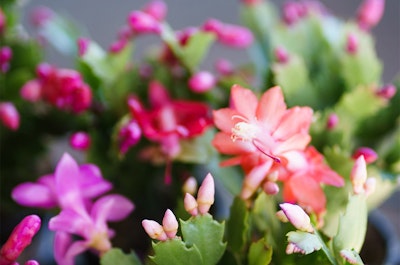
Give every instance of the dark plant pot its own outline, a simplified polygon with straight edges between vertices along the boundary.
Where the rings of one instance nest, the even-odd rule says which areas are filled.
[[[393,225],[381,211],[375,208],[369,215],[367,232],[365,242],[362,249],[360,254],[365,264],[372,265],[400,265],[400,242],[395,229]]]

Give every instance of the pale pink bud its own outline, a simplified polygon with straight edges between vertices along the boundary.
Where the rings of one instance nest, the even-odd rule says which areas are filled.
[[[199,189],[197,197],[198,209],[200,213],[200,214],[204,214],[208,212],[211,206],[214,202],[214,192],[215,194],[214,180],[211,174],[209,172],[206,177],[203,181]]]
[[[29,215],[24,218],[14,229],[6,242],[2,247],[0,251],[0,264],[4,265],[13,264],[21,254],[26,247],[31,244],[32,239],[39,230],[41,225],[41,219],[36,215]]]
[[[230,75],[234,72],[234,68],[233,64],[229,61],[225,59],[218,59],[215,63],[215,67],[218,73],[224,76],[229,75]]]
[[[281,47],[277,47],[274,52],[276,60],[280,63],[284,63],[288,62],[289,58],[288,52],[287,52],[285,48]]]
[[[197,182],[195,178],[193,177],[189,177],[184,183],[182,189],[184,193],[188,193],[192,195],[196,193],[197,189]]]
[[[54,16],[54,12],[49,8],[44,6],[41,6],[36,8],[32,11],[30,19],[31,19],[31,22],[34,26],[39,27],[43,26],[46,23]]]
[[[35,102],[41,99],[41,86],[39,81],[35,79],[35,80],[28,81],[28,82],[24,84],[20,91],[20,94],[23,99],[30,102]]]
[[[372,177],[368,177],[365,183],[364,184],[364,189],[366,196],[368,196],[375,192],[376,188],[376,184],[377,182],[376,178]]]
[[[162,226],[158,223],[155,221],[146,219],[142,221],[142,225],[146,232],[148,234],[150,238],[162,241],[166,241],[168,238]]]
[[[165,213],[162,223],[163,228],[168,238],[173,238],[176,236],[178,229],[178,222],[175,216],[171,210],[169,208]]]
[[[76,132],[71,135],[69,141],[71,147],[77,150],[80,150],[85,151],[90,148],[91,139],[89,134],[85,132],[81,131],[77,132]]]
[[[357,53],[358,49],[358,38],[353,34],[348,34],[346,42],[346,52],[349,54],[353,55]]]
[[[90,44],[90,39],[81,37],[82,38],[78,38],[77,42],[78,48],[78,55],[81,57],[85,55]]]
[[[355,194],[359,194],[364,192],[364,185],[366,181],[367,177],[367,173],[366,162],[363,155],[362,155],[357,158],[355,163],[351,171],[350,177],[353,187],[353,191]]]
[[[214,87],[216,83],[216,80],[214,76],[210,72],[204,71],[200,71],[192,76],[189,80],[188,86],[189,85],[190,90],[196,93],[202,93],[208,91]]]
[[[279,186],[274,182],[270,181],[266,181],[263,185],[263,189],[266,194],[271,195],[276,195],[279,191]]]
[[[153,0],[145,5],[142,9],[142,11],[150,15],[154,18],[159,21],[163,21],[165,19],[167,12],[167,6],[165,2],[160,0]]]
[[[159,34],[161,31],[161,25],[159,21],[157,20],[152,16],[144,12],[140,11],[134,11],[129,14],[128,19],[128,23],[134,32],[139,34],[142,33],[142,34],[147,33],[154,33]]]
[[[354,159],[356,159],[361,156],[364,156],[365,162],[368,164],[375,162],[378,158],[378,154],[372,149],[368,147],[359,147],[354,153],[352,157]]]
[[[11,48],[7,46],[4,46],[0,48],[0,70],[1,68],[2,72],[6,72],[8,69],[9,62],[12,58],[12,50]]]
[[[9,102],[3,102],[1,103],[0,104],[0,119],[4,126],[14,131],[18,129],[20,124],[20,117],[18,112],[13,103]]]
[[[198,204],[196,200],[191,194],[187,193],[186,192],[184,199],[184,207],[187,212],[193,216],[197,216],[198,214]]]
[[[281,203],[280,207],[292,225],[299,230],[312,233],[314,230],[311,224],[309,216],[306,213],[300,206],[294,204],[286,203]]]
[[[383,0],[364,0],[364,2],[360,5],[358,10],[357,13],[357,21],[359,25],[362,29],[368,30],[378,24],[383,14],[385,6],[385,1]]]
[[[383,86],[376,91],[376,95],[382,98],[389,100],[396,94],[397,90],[397,88],[392,84],[388,84]]]
[[[339,118],[337,114],[335,113],[331,113],[333,114],[330,114],[327,120],[326,126],[328,130],[331,130],[335,128],[339,122]]]

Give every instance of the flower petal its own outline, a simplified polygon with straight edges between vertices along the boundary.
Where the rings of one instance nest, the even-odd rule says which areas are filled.
[[[13,189],[11,195],[14,200],[21,205],[29,207],[50,208],[57,206],[57,199],[53,195],[52,191],[48,187],[44,185],[30,182],[26,182],[18,185]]]
[[[54,240],[54,251],[55,259],[58,264],[67,265],[73,265],[75,264],[74,260],[77,255],[83,252],[88,249],[86,241],[79,241],[73,242],[70,234],[63,232],[56,232]]]
[[[234,142],[233,142],[229,134],[223,133],[217,133],[212,141],[213,146],[220,152],[224,154],[241,154],[245,152],[252,152],[256,151],[254,145],[249,142],[238,140]]]
[[[62,231],[70,233],[84,237],[89,231],[92,225],[92,221],[88,215],[82,215],[71,209],[62,210],[58,215],[53,217],[49,220],[49,224],[48,226],[50,230],[55,231]]]
[[[286,112],[281,121],[277,129],[273,132],[273,137],[277,139],[286,139],[297,133],[308,132],[312,119],[313,112],[311,108],[307,107],[293,107]]]
[[[232,108],[236,109],[242,115],[247,118],[251,118],[255,116],[256,109],[258,104],[258,100],[256,96],[250,89],[246,89],[238,85],[233,85],[231,89],[231,100]]]
[[[86,198],[93,198],[98,196],[112,189],[112,184],[108,181],[103,178],[100,170],[96,165],[92,164],[84,164],[80,166],[80,175],[81,173],[80,190],[82,191],[82,195]]]
[[[96,222],[96,223],[100,222],[113,221],[119,221],[127,217],[131,213],[134,208],[134,206],[132,202],[123,196],[116,194],[108,195],[99,198],[93,205],[91,211],[91,215]]]
[[[281,88],[277,86],[272,88],[271,88],[263,94],[261,98],[256,111],[256,115],[259,121],[267,125],[270,131],[274,131],[278,125],[279,122],[286,110],[286,106]]]
[[[213,118],[215,126],[222,131],[227,133],[231,133],[232,128],[234,127],[237,122],[237,120],[233,119],[234,116],[238,116],[240,115],[236,110],[229,108],[221,108],[223,109],[215,110],[213,112]]]

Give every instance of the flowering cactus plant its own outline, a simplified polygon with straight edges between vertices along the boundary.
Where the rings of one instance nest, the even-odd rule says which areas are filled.
[[[130,11],[115,40],[106,50],[83,33],[77,25],[44,6],[33,11],[31,21],[37,29],[37,36],[28,36],[20,26],[16,1],[8,0],[0,4],[0,80],[1,84],[0,117],[1,125],[0,146],[2,154],[0,160],[2,213],[8,216],[27,214],[0,249],[0,264],[47,264],[48,258],[32,250],[27,259],[21,252],[29,245],[52,235],[52,260],[61,265],[94,263],[137,265],[205,264],[261,265],[266,264],[364,264],[361,254],[367,228],[368,211],[376,207],[396,189],[400,172],[400,95],[397,91],[399,84],[381,84],[382,65],[376,54],[370,29],[378,23],[384,11],[384,0],[365,0],[358,9],[356,18],[345,22],[332,14],[318,1],[288,1],[279,12],[272,1],[255,0],[238,3],[244,25],[233,25],[214,18],[204,20],[203,24],[174,31],[167,22],[167,4],[161,0],[151,0],[142,8]],[[241,52],[250,51],[249,64],[236,66],[226,58],[208,59],[208,50],[214,44]],[[74,69],[64,68],[44,61],[44,48],[50,46],[76,61]],[[153,35],[159,41],[138,59],[133,57],[136,42],[145,35]],[[207,59],[214,63],[214,69],[205,69],[202,62]],[[66,149],[54,161],[54,147]]]

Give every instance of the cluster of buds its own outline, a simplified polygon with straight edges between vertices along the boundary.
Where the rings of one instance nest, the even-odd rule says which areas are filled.
[[[214,202],[215,187],[214,186],[214,180],[210,172],[203,181],[198,191],[197,198],[196,200],[190,193],[186,193],[184,199],[184,206],[186,211],[193,216],[197,216],[199,214],[207,214],[211,206]]]
[[[29,215],[24,218],[14,229],[5,244],[1,247],[0,252],[0,265],[17,265],[20,264],[16,261],[21,254],[25,248],[31,244],[33,238],[39,230],[41,226],[41,219],[36,215]],[[30,261],[25,262],[25,265],[38,265],[39,263],[33,260],[28,260]]]
[[[142,221],[142,225],[148,235],[153,239],[162,241],[166,241],[166,240],[175,238],[178,230],[178,222],[175,216],[171,210],[167,209],[165,213],[163,218],[162,225],[161,225],[157,222],[153,220],[148,220],[146,219]]]
[[[322,14],[326,13],[326,9],[323,5],[316,1],[289,1],[284,4],[283,11],[283,17],[284,21],[287,25],[291,25],[295,23],[301,19],[305,17],[311,13]]]
[[[71,69],[58,69],[48,64],[44,63],[37,66],[37,78],[26,83],[22,88],[20,92],[22,97],[23,98],[28,101],[34,102],[42,99],[62,110],[67,111],[71,111],[77,114],[86,110],[90,107],[92,99],[92,92],[90,88],[83,80],[79,72]]]
[[[360,155],[356,160],[351,172],[350,177],[353,188],[354,195],[355,194],[364,194],[368,196],[369,195],[374,192],[376,184],[376,179],[372,177],[367,178],[366,158],[365,160],[364,155]]]

